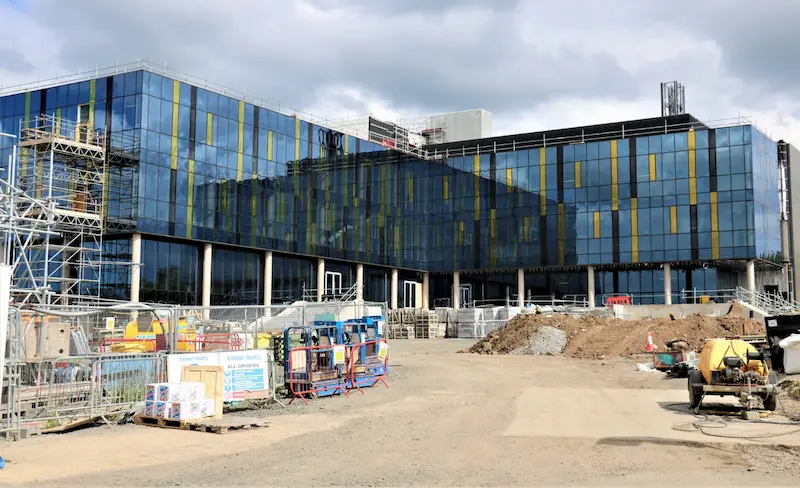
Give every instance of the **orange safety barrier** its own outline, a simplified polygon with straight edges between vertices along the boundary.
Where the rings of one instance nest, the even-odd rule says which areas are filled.
[[[179,338],[177,342],[190,344],[194,351],[199,352],[203,351],[208,352],[219,350],[240,350],[244,347],[244,342],[238,334],[234,333],[214,334],[203,335],[199,334],[193,339],[184,339],[183,334],[179,334]]]
[[[379,382],[383,383],[386,388],[390,388],[386,380],[389,368],[388,342],[384,339],[377,339],[349,345],[350,352],[348,366],[348,378],[347,385],[348,389],[356,389],[365,395],[366,394],[361,387],[373,387]],[[362,358],[360,356],[362,351],[370,351],[370,354]]]
[[[347,384],[348,366],[350,362],[347,346],[341,344],[335,344],[295,348],[291,349],[287,359],[288,367],[286,378],[292,398],[289,402],[290,405],[297,397],[307,404],[306,395],[328,396],[341,393],[348,397]]]

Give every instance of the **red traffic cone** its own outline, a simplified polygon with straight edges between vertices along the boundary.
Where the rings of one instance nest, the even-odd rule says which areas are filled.
[[[652,336],[650,332],[648,332],[647,342],[646,351],[649,352],[654,352],[655,348],[652,338]]]

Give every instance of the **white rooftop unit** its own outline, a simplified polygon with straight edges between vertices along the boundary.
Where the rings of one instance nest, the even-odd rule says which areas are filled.
[[[431,140],[432,143],[465,141],[484,138],[492,136],[492,114],[486,110],[482,109],[475,109],[463,111],[443,114],[433,115],[428,118],[429,130],[434,131],[438,129],[442,130],[444,140]]]

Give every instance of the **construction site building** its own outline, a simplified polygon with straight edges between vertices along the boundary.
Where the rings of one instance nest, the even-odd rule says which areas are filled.
[[[201,305],[286,303],[301,300],[325,300],[353,290],[353,298],[386,302],[392,307],[466,306],[500,300],[521,304],[537,296],[582,297],[598,307],[608,295],[631,294],[638,303],[672,303],[696,299],[707,291],[740,287],[760,291],[793,293],[789,252],[782,245],[783,202],[796,183],[783,181],[778,144],[745,119],[707,125],[687,114],[489,138],[491,119],[487,111],[476,111],[474,128],[455,131],[458,116],[431,117],[421,131],[369,117],[364,128],[327,123],[203,81],[170,74],[163,67],[141,64],[7,89],[0,94],[0,132],[16,134],[18,139],[0,137],[0,161],[7,162],[17,149],[18,188],[32,198],[54,203],[60,227],[49,242],[61,252],[59,273],[41,270],[35,286],[55,295],[87,294],[123,300]],[[70,140],[90,147],[78,157],[61,147],[58,135],[68,123],[75,127]],[[43,186],[41,179],[58,172],[72,201],[58,202],[56,183]],[[79,228],[68,228],[67,216],[81,220]],[[445,125],[455,127],[448,139]]]

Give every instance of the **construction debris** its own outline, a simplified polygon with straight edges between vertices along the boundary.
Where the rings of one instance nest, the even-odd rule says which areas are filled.
[[[542,326],[535,332],[525,345],[513,350],[510,354],[515,355],[560,355],[567,343],[567,334],[562,330],[549,326]]]
[[[680,347],[699,351],[706,339],[744,335],[765,335],[764,325],[754,320],[738,317],[712,317],[697,315],[675,320],[665,318],[628,321],[614,318],[603,318],[591,316],[574,317],[566,315],[519,315],[508,322],[506,326],[493,331],[468,351],[481,354],[509,354],[529,343],[539,329],[546,326],[559,329],[566,333],[567,339],[563,354],[570,357],[589,359],[600,359],[633,355],[644,352],[648,334],[651,334],[657,350],[668,350],[667,342],[681,341]]]

